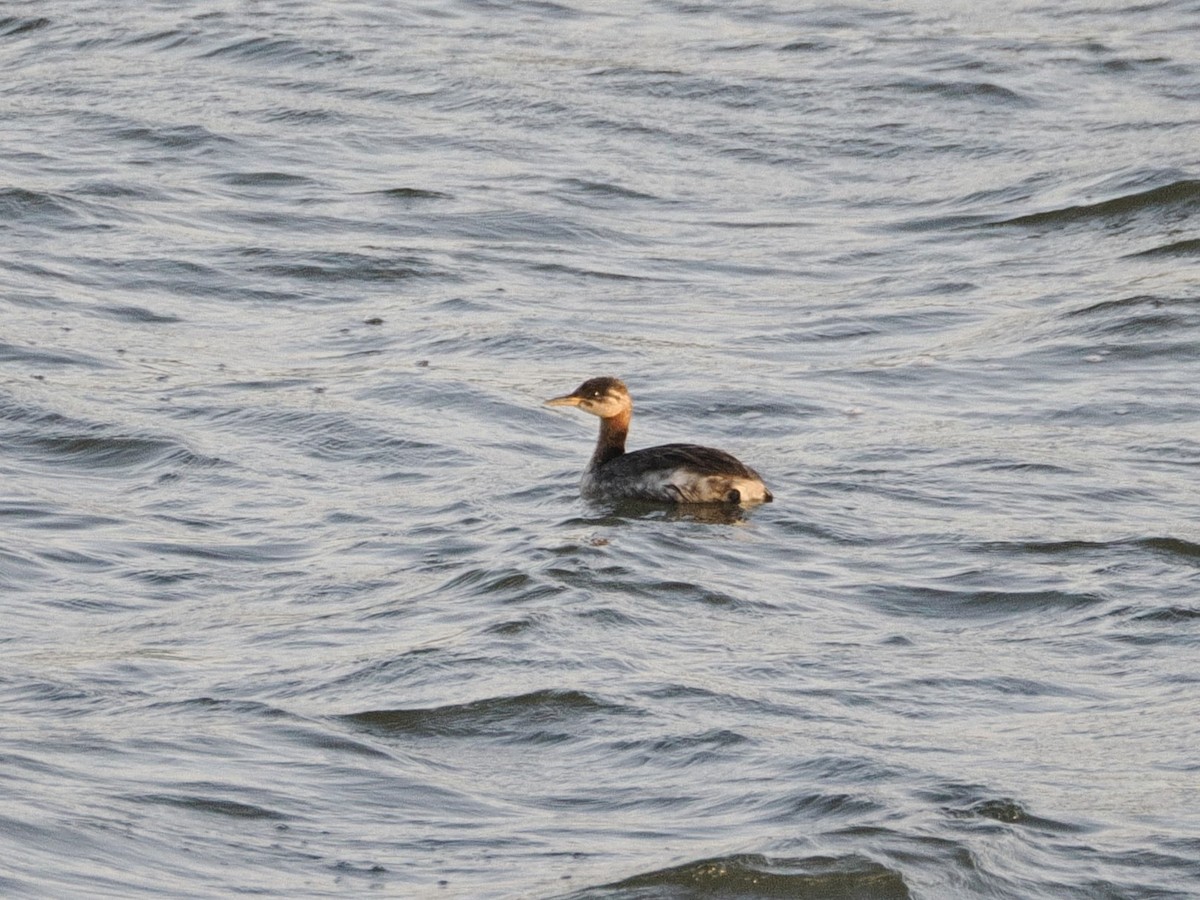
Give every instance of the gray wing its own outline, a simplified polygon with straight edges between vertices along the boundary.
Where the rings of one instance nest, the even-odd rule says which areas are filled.
[[[742,478],[759,479],[759,475],[730,454],[720,450],[692,444],[672,443],[629,452],[607,463],[604,469],[619,477],[637,478],[655,471],[681,468],[698,475],[725,475]]]

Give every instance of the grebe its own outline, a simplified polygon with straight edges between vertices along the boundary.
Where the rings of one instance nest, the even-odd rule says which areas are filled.
[[[600,418],[600,432],[595,451],[583,475],[580,493],[589,497],[695,503],[755,504],[772,501],[773,497],[757,473],[726,452],[692,444],[667,444],[625,453],[625,443],[633,408],[632,400],[624,383],[612,376],[588,379],[570,394],[544,401],[548,406],[575,406]]]

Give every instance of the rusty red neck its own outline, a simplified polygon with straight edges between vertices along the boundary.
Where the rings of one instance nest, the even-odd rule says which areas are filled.
[[[625,444],[630,422],[631,414],[628,410],[617,415],[600,419],[600,432],[596,449],[591,461],[591,467],[596,468],[611,460],[623,455],[625,451]]]

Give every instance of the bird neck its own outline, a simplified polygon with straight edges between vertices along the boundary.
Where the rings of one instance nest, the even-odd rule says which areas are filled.
[[[623,455],[625,451],[625,444],[631,417],[631,411],[624,411],[614,416],[600,419],[600,431],[596,449],[591,461],[591,468],[596,468],[611,460]]]

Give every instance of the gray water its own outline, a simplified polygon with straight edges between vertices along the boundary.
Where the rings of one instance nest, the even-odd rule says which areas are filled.
[[[0,6],[0,893],[11,897],[310,896],[617,898],[1175,898],[1200,896],[1200,12],[1196,2],[786,4],[781,2],[90,3],[44,0]],[[576,494],[596,420],[539,404],[600,373],[624,377],[637,403],[631,445],[694,440],[729,450],[763,473],[777,501],[740,514],[596,505]]]

